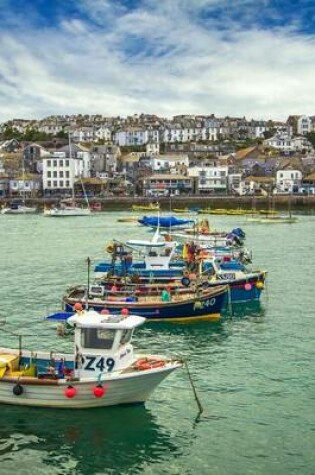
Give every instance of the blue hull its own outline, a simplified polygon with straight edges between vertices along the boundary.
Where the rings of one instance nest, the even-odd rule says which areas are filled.
[[[92,300],[88,302],[89,308],[100,311],[106,308],[110,313],[115,314],[120,313],[122,309],[128,309],[129,313],[138,315],[144,317],[150,321],[158,321],[189,322],[201,320],[219,320],[221,316],[221,312],[227,295],[227,287],[221,287],[216,290],[215,289],[206,296],[203,296],[197,299],[191,299],[184,302],[164,302],[151,304],[134,302],[121,301],[117,302]],[[71,298],[64,298],[65,306],[64,308],[66,312],[73,312],[74,305],[78,300]]]
[[[217,285],[227,284],[229,287],[229,299],[231,303],[240,303],[245,302],[256,301],[260,299],[261,293],[264,288],[265,273],[259,273],[258,275],[247,280],[243,279],[239,279],[235,281],[226,281],[222,280],[217,283],[210,283],[210,287],[214,287]]]

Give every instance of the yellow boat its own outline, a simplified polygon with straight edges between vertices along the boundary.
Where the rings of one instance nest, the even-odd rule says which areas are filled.
[[[149,203],[151,204],[143,205],[132,205],[132,210],[135,211],[156,211],[160,209],[158,202],[157,204]]]

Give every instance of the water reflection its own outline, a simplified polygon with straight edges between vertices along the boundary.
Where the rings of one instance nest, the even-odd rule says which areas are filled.
[[[197,346],[199,354],[205,349],[222,345],[233,333],[233,321],[238,320],[261,321],[265,314],[266,309],[259,301],[250,303],[233,305],[233,310],[224,312],[222,320],[216,323],[210,322],[200,322],[185,324],[173,324],[160,322],[152,323],[147,323],[137,332],[137,336],[135,341],[138,348],[147,348],[159,350],[171,350],[183,356],[194,352]]]
[[[177,447],[170,441],[170,434],[156,423],[156,418],[143,406],[120,407],[83,411],[61,411],[2,406],[2,423],[0,429],[0,461],[3,468],[8,460],[23,460],[25,464],[31,463],[32,451],[41,451],[41,458],[50,473],[59,473],[63,469],[62,473],[72,473],[75,466],[75,473],[85,474],[102,473],[141,473],[143,463],[158,462],[169,453],[176,455]]]
[[[225,319],[237,318],[238,319],[247,319],[252,317],[255,318],[261,318],[265,316],[266,311],[266,307],[259,301],[251,301],[253,302],[239,303],[234,303],[232,307],[226,309],[223,315]]]

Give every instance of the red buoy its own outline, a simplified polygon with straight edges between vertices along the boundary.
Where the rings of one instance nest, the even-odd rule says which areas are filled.
[[[96,398],[100,398],[104,396],[105,392],[105,390],[103,386],[99,385],[98,385],[94,387],[93,390],[94,395]]]
[[[69,385],[65,390],[65,396],[68,398],[74,398],[76,394],[76,390],[73,386]]]
[[[83,307],[81,303],[80,302],[76,302],[74,305],[74,310],[78,312],[83,310]]]
[[[244,287],[245,289],[245,290],[249,291],[253,288],[252,287],[250,283],[246,283]]]
[[[104,309],[101,310],[100,314],[104,315],[108,315],[110,313],[109,310],[104,308]]]
[[[130,315],[129,314],[129,312],[128,308],[123,308],[121,311],[121,315],[126,316]]]

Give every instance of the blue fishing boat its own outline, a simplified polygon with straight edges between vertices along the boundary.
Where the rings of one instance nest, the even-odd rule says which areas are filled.
[[[194,224],[194,220],[184,219],[177,218],[176,216],[144,216],[138,220],[139,223],[145,226],[156,228],[162,228],[166,229],[183,227],[186,226],[190,226]]]
[[[171,292],[164,289],[160,295],[145,293],[140,293],[128,297],[110,296],[104,291],[101,295],[99,291],[94,295],[87,291],[86,286],[79,286],[69,289],[63,299],[65,312],[71,312],[75,309],[75,305],[79,303],[98,312],[106,309],[112,314],[118,314],[122,313],[129,314],[136,314],[145,318],[150,321],[155,322],[161,321],[168,322],[192,322],[205,320],[212,321],[216,321],[220,319],[223,306],[227,295],[228,287],[223,285],[212,288],[206,288],[192,289],[184,294],[179,293],[175,291]]]

